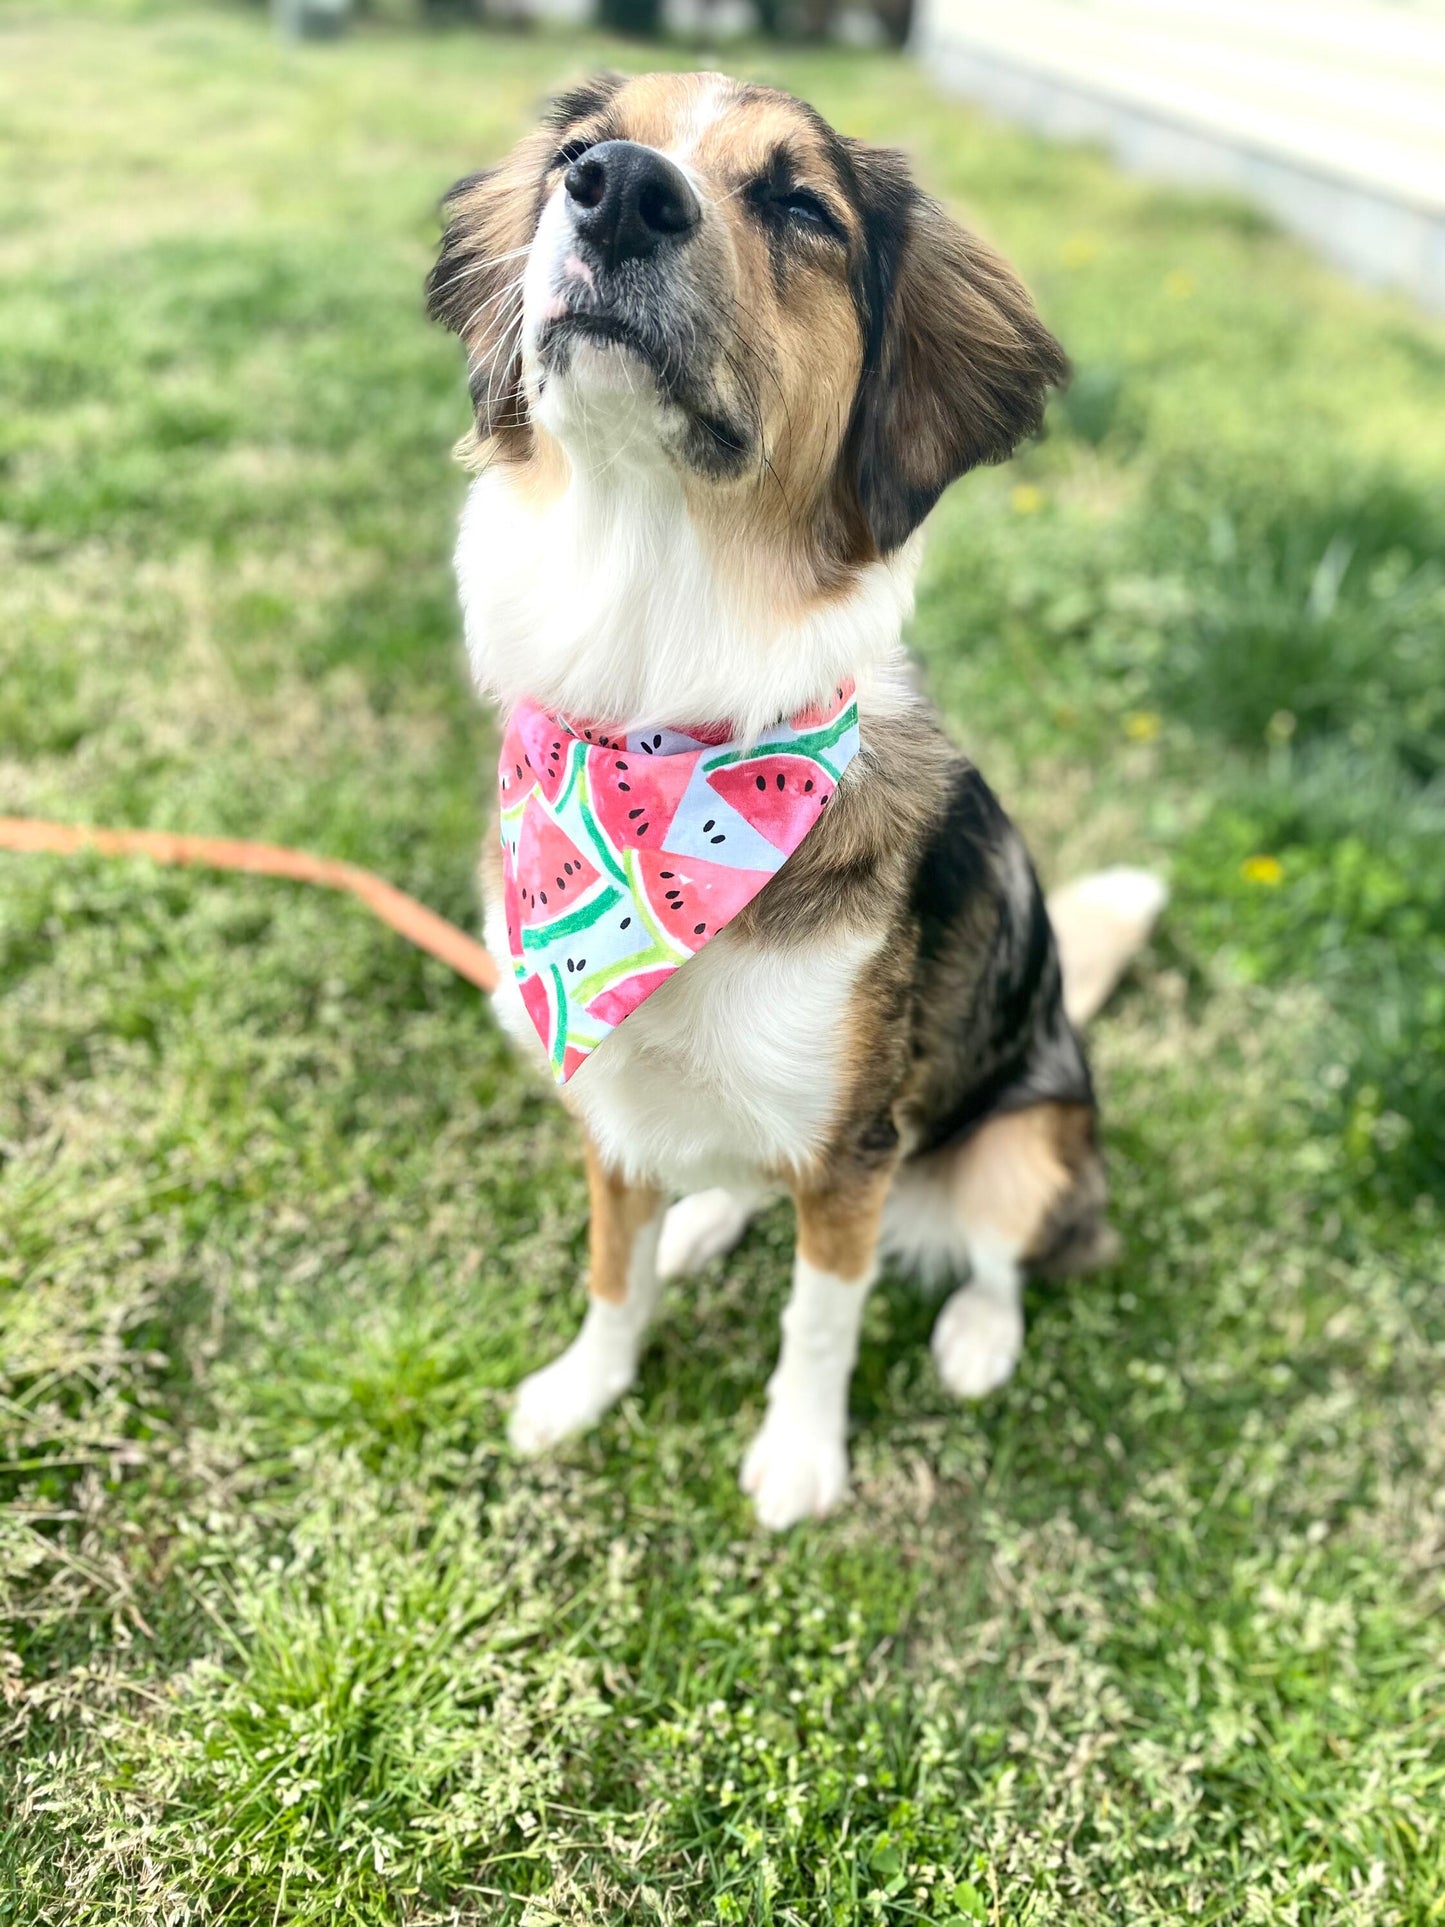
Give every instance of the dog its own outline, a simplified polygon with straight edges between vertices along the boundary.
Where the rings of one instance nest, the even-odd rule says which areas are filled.
[[[820,806],[776,871],[681,963],[571,1065],[562,1096],[582,1127],[591,1211],[588,1309],[575,1342],[518,1388],[509,1431],[518,1450],[538,1452],[594,1423],[630,1387],[662,1283],[731,1250],[769,1194],[792,1193],[798,1236],[780,1355],[740,1481],[770,1529],[826,1514],[846,1496],[848,1392],[867,1293],[882,1261],[953,1285],[931,1343],[942,1383],[969,1399],[1003,1384],[1019,1358],[1025,1274],[1081,1270],[1110,1255],[1095,1097],[1079,1032],[1144,940],[1164,900],[1155,878],[1129,869],[1083,879],[1046,905],[1020,834],[919,693],[902,645],[926,515],[950,481],[1034,435],[1067,360],[1008,265],[915,186],[903,156],[838,135],[813,108],[773,88],[694,73],[594,78],[564,94],[501,165],[457,183],[443,202],[443,239],[428,285],[429,312],[465,343],[474,423],[459,452],[474,471],[455,553],[467,648],[477,687],[503,711],[558,730],[536,784],[563,762],[601,778],[676,739],[701,759],[718,743],[745,760],[782,728],[778,791],[817,717],[856,718],[856,754],[798,783],[778,807]],[[504,752],[502,823],[482,862],[488,944],[505,959],[496,1014],[528,1052],[546,1054],[522,916],[544,914],[507,837],[508,781],[535,786],[533,752],[520,737]],[[585,1016],[559,965],[537,998]],[[696,882],[706,864],[646,874]],[[676,880],[658,915],[688,898]]]

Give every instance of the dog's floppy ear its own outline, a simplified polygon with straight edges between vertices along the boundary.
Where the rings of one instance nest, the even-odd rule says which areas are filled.
[[[844,460],[845,475],[877,552],[885,555],[911,535],[951,480],[978,464],[1000,462],[1041,425],[1048,389],[1068,378],[1068,358],[1042,323],[1024,286],[996,253],[914,188],[901,155],[849,142],[865,217],[866,255],[859,294],[865,318],[865,360]]]
[[[541,180],[554,143],[549,132],[528,136],[500,166],[459,181],[442,202],[443,234],[439,254],[426,285],[428,315],[461,337],[468,352],[468,381],[480,437],[527,435],[528,426],[521,384],[522,283],[526,249],[536,225]]]

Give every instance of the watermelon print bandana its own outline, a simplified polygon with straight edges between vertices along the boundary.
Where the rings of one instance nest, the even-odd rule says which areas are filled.
[[[514,974],[557,1081],[565,1083],[606,1035],[702,948],[760,892],[815,824],[860,745],[854,684],[847,681],[823,703],[767,730],[752,742],[709,741],[705,732],[659,729],[614,734],[576,726],[524,700],[513,712],[506,729],[499,768],[505,918]]]

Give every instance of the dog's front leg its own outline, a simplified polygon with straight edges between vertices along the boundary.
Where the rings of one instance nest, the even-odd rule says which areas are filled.
[[[879,1224],[892,1170],[853,1173],[823,1187],[795,1189],[798,1235],[791,1296],[782,1318],[783,1340],[778,1365],[769,1383],[767,1416],[745,1459],[740,1483],[754,1499],[758,1520],[775,1530],[832,1510],[846,1494],[848,1475],[846,1438],[848,1393],[867,1294],[876,1274]]]
[[[633,1384],[643,1336],[654,1312],[660,1288],[656,1260],[662,1217],[662,1195],[654,1189],[632,1184],[606,1168],[588,1139],[586,1157],[591,1212],[589,1230],[590,1264],[588,1309],[576,1340],[551,1364],[530,1376],[518,1388],[510,1425],[512,1446],[523,1452],[537,1452],[593,1424]]]

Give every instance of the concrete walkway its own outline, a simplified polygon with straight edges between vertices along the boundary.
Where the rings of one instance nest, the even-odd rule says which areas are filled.
[[[940,83],[1053,137],[1105,141],[1125,166],[1161,178],[1236,189],[1262,205],[1344,267],[1368,280],[1405,287],[1431,306],[1445,310],[1445,0],[919,0],[914,49]]]

